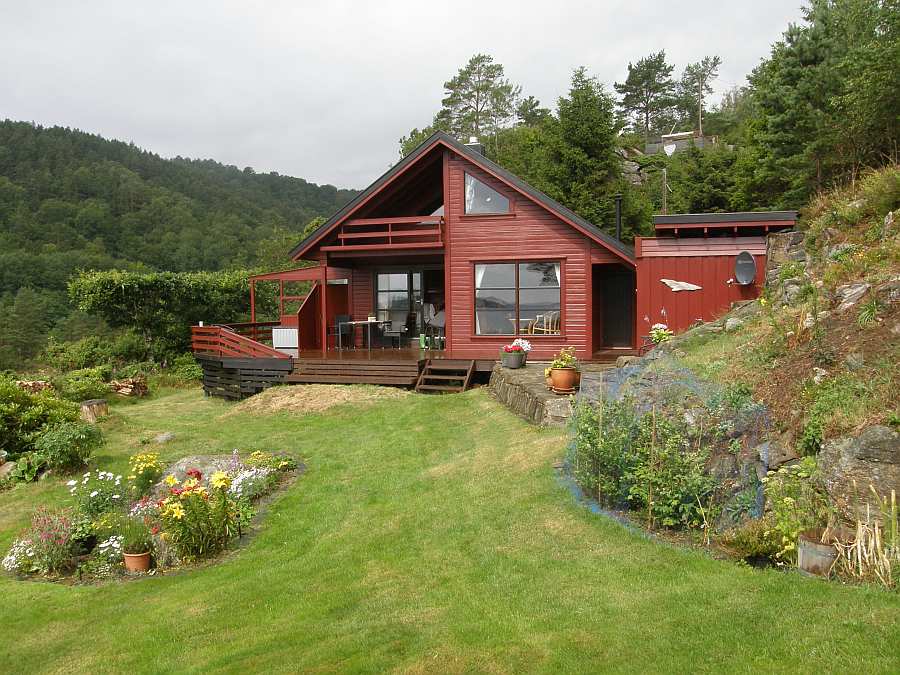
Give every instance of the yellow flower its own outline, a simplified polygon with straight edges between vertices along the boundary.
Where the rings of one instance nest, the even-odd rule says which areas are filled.
[[[210,479],[210,485],[215,488],[226,489],[231,485],[231,481],[227,474],[223,471],[218,471],[213,473]]]
[[[165,483],[170,487],[175,487],[173,486],[178,485],[179,481],[174,474],[169,474],[165,479]]]
[[[183,487],[186,489],[191,489],[197,486],[198,485],[198,481],[194,478],[189,478],[183,483]]]
[[[170,516],[178,520],[182,519],[185,515],[185,511],[180,503],[173,503],[168,506],[165,512],[165,515]]]

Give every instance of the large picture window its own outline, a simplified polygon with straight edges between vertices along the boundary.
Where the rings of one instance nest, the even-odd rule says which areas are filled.
[[[465,177],[465,214],[510,214],[510,203],[508,199],[492,188],[466,172]]]
[[[475,331],[477,335],[520,335],[561,334],[561,270],[559,262],[513,262],[475,264]]]

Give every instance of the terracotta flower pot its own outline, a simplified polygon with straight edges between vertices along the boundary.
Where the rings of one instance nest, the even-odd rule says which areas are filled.
[[[139,572],[141,573],[149,571],[151,556],[150,552],[146,552],[139,554],[131,554],[123,553],[126,572]]]
[[[553,391],[558,394],[572,393],[575,389],[576,379],[578,375],[578,371],[574,368],[551,368],[551,378]]]

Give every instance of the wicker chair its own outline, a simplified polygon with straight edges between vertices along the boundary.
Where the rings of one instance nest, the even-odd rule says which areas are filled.
[[[559,334],[559,323],[560,311],[553,311],[545,314],[537,316],[531,330],[532,334]]]

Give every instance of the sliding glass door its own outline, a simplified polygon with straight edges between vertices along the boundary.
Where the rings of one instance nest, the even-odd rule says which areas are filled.
[[[396,332],[404,329],[409,336],[416,336],[423,331],[422,310],[423,305],[422,288],[422,270],[408,270],[406,271],[381,271],[376,273],[375,304],[377,320],[391,322],[390,330]]]

